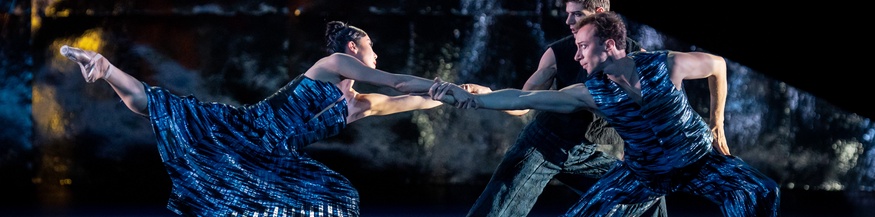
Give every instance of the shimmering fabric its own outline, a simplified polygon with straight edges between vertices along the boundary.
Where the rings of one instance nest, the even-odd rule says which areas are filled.
[[[667,51],[656,51],[658,52],[634,53],[636,68],[640,75],[643,101],[640,105],[632,100],[628,94],[618,85],[610,81],[604,73],[596,72],[586,84],[600,109],[605,114],[606,118],[625,141],[625,161],[630,168],[643,175],[652,175],[665,174],[674,169],[688,165],[711,151],[712,135],[707,124],[689,104],[683,91],[676,89],[670,79],[666,65]]]
[[[622,144],[619,135],[600,118],[596,118],[592,112],[583,110],[569,114],[544,111],[537,111],[532,121],[525,126],[515,142],[506,152],[501,162],[495,170],[487,186],[467,214],[472,217],[516,217],[527,216],[546,186],[555,178],[573,190],[581,194],[589,189],[595,181],[615,166],[618,159],[596,149],[598,144]],[[560,89],[584,81],[586,73],[577,61],[573,58],[578,49],[571,35],[548,45],[556,57],[555,86]],[[658,216],[666,216],[665,200],[655,200],[640,204],[632,212],[643,213],[656,202],[661,203],[652,211]],[[634,47],[637,51],[641,47]]]
[[[311,158],[301,150],[305,146],[319,140],[336,134],[345,127],[345,118],[347,114],[346,102],[342,97],[342,93],[335,85],[300,76],[268,98],[255,104],[238,107],[223,104],[202,102],[191,96],[180,97],[158,87],[146,86],[149,105],[150,119],[157,138],[160,155],[172,180],[172,191],[167,208],[181,215],[202,216],[359,216],[359,195],[347,179]]]
[[[599,107],[606,115],[609,122],[626,141],[625,148],[626,158],[622,165],[611,171],[596,183],[573,208],[567,212],[565,216],[625,216],[628,205],[650,200],[673,192],[684,192],[705,197],[720,206],[724,216],[776,216],[779,202],[779,190],[775,182],[736,157],[723,155],[712,150],[710,144],[713,139],[708,126],[689,104],[683,92],[676,89],[669,79],[666,63],[668,51],[654,51],[629,54],[635,60],[642,90],[642,104],[636,103],[617,85],[608,79],[603,72],[594,72],[586,83]]]

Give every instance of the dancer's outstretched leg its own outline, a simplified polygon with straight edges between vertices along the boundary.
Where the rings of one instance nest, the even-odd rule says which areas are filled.
[[[131,111],[141,115],[148,116],[148,103],[142,82],[112,65],[108,60],[98,53],[64,45],[60,50],[60,53],[78,64],[86,82],[91,83],[99,79],[107,81]]]

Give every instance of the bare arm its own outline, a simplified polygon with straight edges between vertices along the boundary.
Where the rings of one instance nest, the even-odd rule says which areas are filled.
[[[538,68],[527,80],[521,90],[527,91],[532,90],[547,90],[552,88],[555,79],[555,75],[557,71],[555,55],[552,50],[552,48],[548,48],[541,57]],[[489,88],[474,84],[462,84],[463,89],[475,94],[482,94],[492,92]],[[504,110],[504,112],[511,115],[520,116],[526,114],[531,110],[527,109],[522,109],[518,110]]]
[[[115,91],[130,110],[137,114],[145,116],[149,116],[148,105],[148,101],[143,84],[137,79],[119,69],[112,65],[109,70],[116,70],[111,77],[105,79]]]
[[[348,120],[350,123],[358,119],[374,115],[387,115],[409,111],[416,110],[433,108],[442,105],[443,103],[429,99],[427,95],[409,95],[389,96],[381,94],[371,93],[369,94],[358,94],[355,96],[353,101],[349,102],[351,108]]]
[[[429,99],[427,95],[416,95],[408,94],[410,95],[389,96],[381,94],[359,94],[356,98],[357,101],[368,101],[371,105],[371,109],[364,116],[377,115],[386,115],[403,112],[422,109],[428,109],[436,107],[443,104],[443,103]]]
[[[562,113],[571,113],[582,109],[595,110],[593,98],[583,84],[576,84],[559,90],[541,90],[527,91],[516,89],[506,89],[490,92],[492,93],[474,95],[474,102],[477,108],[500,110],[534,109]]]
[[[427,93],[433,82],[433,80],[410,75],[396,74],[368,67],[355,58],[349,55],[340,53],[335,53],[317,62],[314,68],[318,67],[334,72],[342,78],[334,78],[334,80],[341,79],[351,79],[371,84],[390,87],[405,93]],[[308,73],[317,72],[320,70],[308,70]],[[319,80],[322,78],[310,77]],[[317,77],[322,77],[319,75],[313,75]]]
[[[97,79],[104,79],[114,90],[130,110],[138,115],[149,116],[147,96],[142,82],[123,71],[117,68],[101,55],[93,51],[63,45],[59,50],[60,53],[79,65],[82,74],[89,83],[93,82]]]
[[[727,69],[725,59],[719,56],[701,52],[691,52],[687,53],[677,52],[673,52],[671,60],[672,68],[672,82],[679,87],[683,80],[707,78],[710,92],[710,114],[709,123],[711,130],[715,137],[713,144],[714,148],[726,155],[730,155],[723,128],[725,104],[727,95]]]
[[[524,85],[522,89],[526,91],[533,90],[547,90],[552,88],[557,70],[555,55],[552,50],[552,48],[548,48],[545,52],[540,59],[539,63],[538,68],[527,80]]]
[[[528,78],[523,87],[522,90],[526,91],[535,90],[548,90],[553,87],[557,70],[555,55],[552,48],[548,48],[544,53],[540,59],[538,69]],[[524,110],[505,110],[506,113],[518,116],[526,114],[531,110],[526,109]]]
[[[432,100],[426,95],[416,95],[412,94],[395,96],[388,96],[383,94],[373,93],[363,94],[358,92],[352,88],[355,81],[350,79],[340,81],[339,85],[343,93],[343,96],[347,101],[348,110],[347,123],[351,123],[356,120],[373,115],[386,115],[420,109],[429,109],[443,104],[439,101]]]

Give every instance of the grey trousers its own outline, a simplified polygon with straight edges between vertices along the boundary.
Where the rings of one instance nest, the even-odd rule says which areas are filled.
[[[620,161],[615,157],[598,150],[596,144],[581,143],[565,140],[539,126],[538,122],[532,122],[527,125],[520,134],[515,143],[505,154],[504,158],[495,171],[486,187],[469,212],[467,216],[476,217],[486,216],[504,217],[527,216],[545,187],[551,180],[555,178],[575,191],[579,194],[583,194],[600,178],[609,171],[620,165]],[[638,204],[632,204],[628,216],[640,216],[650,211],[655,216],[667,216],[664,197]],[[655,203],[661,203],[653,209],[649,210]]]

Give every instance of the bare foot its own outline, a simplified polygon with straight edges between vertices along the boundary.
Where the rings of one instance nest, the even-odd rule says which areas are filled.
[[[98,53],[64,45],[60,48],[60,53],[69,59],[76,62],[80,67],[83,76],[88,83],[91,83],[99,79],[104,79],[108,78],[111,72],[109,69],[110,64],[103,56]]]

